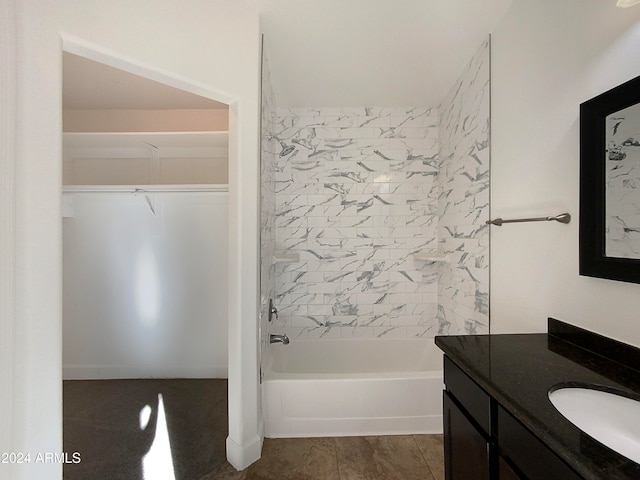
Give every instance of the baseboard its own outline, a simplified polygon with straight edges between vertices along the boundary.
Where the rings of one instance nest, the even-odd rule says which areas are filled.
[[[171,366],[167,365],[151,366],[127,366],[105,365],[63,365],[63,380],[88,380],[162,378],[228,378],[228,366]]]
[[[236,443],[228,436],[226,440],[226,452],[228,462],[238,471],[243,470],[259,459],[261,455],[262,439],[262,435],[255,435],[252,439],[244,444],[240,445]]]

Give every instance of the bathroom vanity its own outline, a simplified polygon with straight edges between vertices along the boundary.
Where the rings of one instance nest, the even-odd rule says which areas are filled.
[[[561,388],[578,387],[609,391],[636,400],[640,398],[640,350],[554,319],[549,319],[548,334],[473,335],[436,337],[435,343],[444,353],[444,405],[445,467],[447,480],[514,480],[640,479],[640,465],[589,436],[560,413],[549,399],[549,393]],[[592,414],[596,419],[602,411],[595,408]]]

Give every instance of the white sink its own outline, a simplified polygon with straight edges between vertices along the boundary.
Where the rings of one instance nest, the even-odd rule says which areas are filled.
[[[568,387],[558,389],[549,393],[549,399],[558,411],[572,423],[585,433],[622,455],[640,464],[640,402],[626,397],[602,391],[586,388]]]

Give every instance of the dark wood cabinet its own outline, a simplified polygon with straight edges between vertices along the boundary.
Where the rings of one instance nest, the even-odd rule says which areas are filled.
[[[475,425],[473,421],[459,408],[455,401],[444,391],[443,410],[445,446],[444,444],[446,480],[490,480],[489,455],[489,442]]]
[[[498,462],[498,468],[499,472],[498,477],[501,480],[527,480],[514,471],[514,470],[507,462],[503,457],[499,457]]]
[[[502,407],[498,406],[497,412],[498,420],[498,438],[500,454],[521,470],[528,480],[548,480],[552,479],[565,480],[578,480],[582,478],[576,473],[516,419]]]
[[[443,397],[444,446],[445,450],[445,480],[578,480],[582,478],[558,457],[553,452],[447,357],[445,357],[444,366],[445,391]]]

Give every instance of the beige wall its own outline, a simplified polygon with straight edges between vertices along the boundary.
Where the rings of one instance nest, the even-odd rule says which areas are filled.
[[[64,110],[63,115],[63,128],[65,132],[183,132],[206,131],[227,131],[229,127],[228,120],[228,110],[224,109],[135,110]]]
[[[491,208],[493,217],[543,216],[569,212],[573,217],[571,224],[543,223],[517,224],[491,228],[491,329],[493,333],[545,331],[547,317],[552,316],[636,345],[640,347],[640,285],[578,276],[579,174],[579,103],[640,74],[640,6],[624,9],[615,7],[615,1],[589,0],[538,0],[515,2],[492,36],[492,131]]]
[[[228,149],[228,132],[129,132],[65,132],[63,136],[63,185],[161,185],[228,184]]]

